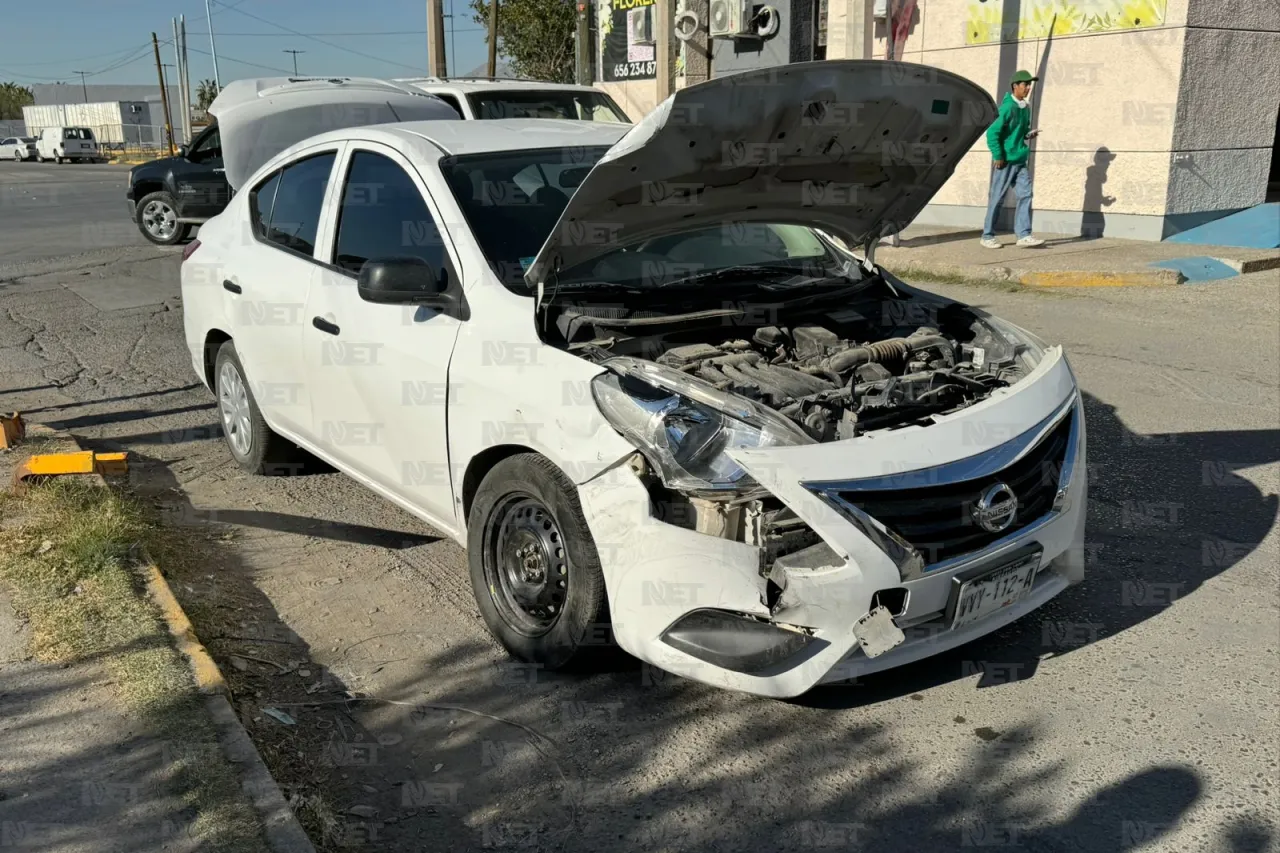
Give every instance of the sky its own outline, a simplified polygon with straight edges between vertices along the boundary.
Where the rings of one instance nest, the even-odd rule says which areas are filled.
[[[301,75],[396,77],[418,76],[427,74],[426,0],[210,0],[221,81],[293,73],[293,56],[285,50],[298,50],[297,67]],[[0,82],[39,83],[79,83],[84,70],[88,84],[157,84],[157,73],[150,43],[153,30],[161,41],[161,63],[174,64],[172,18],[185,14],[191,84],[214,77],[204,0],[62,0],[52,3],[36,1],[6,4],[0,29]],[[483,29],[474,21],[467,0],[443,0],[445,18],[445,39],[449,73],[466,74],[488,59]]]

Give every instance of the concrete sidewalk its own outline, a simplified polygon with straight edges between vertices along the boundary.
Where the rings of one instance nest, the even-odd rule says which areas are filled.
[[[982,247],[979,231],[911,225],[901,233],[898,247],[885,240],[876,249],[875,260],[898,276],[929,279],[1004,282],[1043,287],[1151,286],[1223,281],[1240,274],[1280,268],[1280,251],[1244,249],[1224,246],[1160,243],[1120,239],[1038,234],[1047,244],[1039,248],[1018,248],[1012,234],[997,235],[1004,246],[1000,250]]]

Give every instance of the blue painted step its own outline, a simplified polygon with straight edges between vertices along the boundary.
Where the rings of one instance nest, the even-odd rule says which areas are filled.
[[[1198,244],[1208,244],[1257,249],[1269,249],[1280,248],[1280,202],[1255,206],[1187,230],[1166,238],[1166,242]]]
[[[1186,283],[1196,283],[1220,280],[1236,276],[1239,272],[1217,259],[1204,256],[1182,258],[1158,262],[1152,262],[1149,266],[1159,268],[1178,270],[1186,279]]]

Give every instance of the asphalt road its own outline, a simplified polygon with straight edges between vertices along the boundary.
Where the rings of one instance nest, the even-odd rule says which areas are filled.
[[[129,167],[105,164],[66,164],[1,161],[0,166],[0,221],[4,230],[0,242],[0,265],[15,263],[97,249],[149,245],[128,218],[124,194]]]
[[[1280,536],[1280,275],[1266,272],[1202,287],[1037,294],[946,287],[944,292],[989,308],[1067,347],[1086,397],[1090,455],[1089,578],[1041,611],[983,640],[929,661],[785,704],[719,691],[626,663],[605,674],[554,675],[511,663],[488,637],[474,610],[462,550],[337,473],[252,479],[233,465],[222,447],[211,397],[195,383],[182,339],[176,250],[120,248],[0,269],[0,407],[72,432],[92,447],[130,450],[132,484],[181,524],[213,531],[220,557],[180,575],[175,589],[236,688],[241,716],[324,849],[355,841],[370,850],[814,850],[922,851],[998,846],[1035,851],[1258,851],[1278,849],[1280,736],[1277,730]],[[90,166],[82,183],[60,183],[67,234],[96,234],[79,218],[105,204]],[[11,235],[28,233],[8,202],[0,211],[0,258],[33,251]],[[288,675],[251,660],[229,661],[231,651],[291,665]],[[295,715],[297,726],[283,726],[262,712],[275,705]],[[368,697],[346,714],[341,704],[334,704],[346,689]],[[4,199],[15,193],[6,168],[0,175]],[[61,255],[94,247],[67,241]]]

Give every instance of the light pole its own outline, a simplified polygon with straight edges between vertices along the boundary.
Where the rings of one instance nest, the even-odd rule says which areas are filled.
[[[207,20],[208,22],[214,74],[215,85],[220,91],[220,79],[217,60],[216,47],[214,40],[214,35],[211,18],[211,14],[209,0],[205,0]]]
[[[281,52],[289,53],[293,55],[294,75],[295,77],[298,76],[297,59],[297,55],[300,53],[304,53],[307,51],[294,50],[286,49]]]

